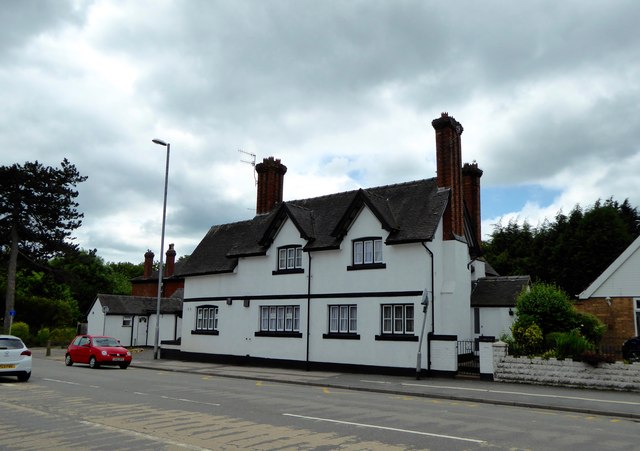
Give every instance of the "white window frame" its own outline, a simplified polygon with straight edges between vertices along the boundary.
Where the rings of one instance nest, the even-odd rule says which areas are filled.
[[[213,306],[207,305],[205,306],[198,306],[196,309],[196,318],[195,331],[218,331],[218,306]]]
[[[346,304],[342,305],[329,305],[329,333],[334,334],[353,334],[357,333],[357,305],[351,304]]]
[[[127,315],[129,316],[123,316],[122,321],[122,327],[132,327],[133,321],[133,316]]]
[[[300,328],[300,305],[291,305],[277,306],[269,305],[269,306],[260,306],[260,332],[299,332]]]
[[[353,266],[362,265],[369,265],[383,263],[383,254],[382,239],[377,237],[375,238],[362,238],[353,240]]]
[[[414,304],[383,304],[381,307],[381,324],[382,334],[387,335],[414,335],[415,327],[415,309]]]
[[[292,245],[290,246],[283,246],[278,249],[278,270],[283,271],[297,269],[302,269],[302,255],[303,253],[302,246],[298,245]]]

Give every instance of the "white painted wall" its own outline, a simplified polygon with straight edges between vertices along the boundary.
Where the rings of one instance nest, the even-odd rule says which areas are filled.
[[[138,327],[140,327],[139,316],[132,316],[132,326],[123,326],[124,315],[119,315],[107,314],[106,319],[102,309],[102,305],[98,299],[92,307],[88,315],[87,333],[94,335],[104,335],[111,336],[119,340],[123,346],[153,346],[154,342],[156,321],[156,315],[152,314],[147,321],[148,326],[147,339],[143,343],[140,339],[143,334],[138,332]],[[182,319],[173,314],[162,314],[160,324],[160,340],[174,340],[179,337],[182,331]]]
[[[501,337],[504,334],[511,336],[511,327],[515,321],[516,317],[516,309],[513,307],[513,315],[509,315],[509,308],[501,307],[484,307],[479,308],[480,316],[480,333],[474,334],[475,338],[482,336],[493,336],[497,339]],[[471,325],[473,326],[473,307],[471,310]]]
[[[628,259],[615,270],[591,295],[592,298],[603,297],[622,297],[627,296],[631,297],[640,295],[640,250],[631,254]]]
[[[421,244],[383,245],[383,258],[387,268],[347,271],[352,262],[352,240],[364,237],[380,236],[384,239],[388,234],[366,206],[358,216],[342,242],[341,249],[315,252],[303,256],[304,274],[271,275],[276,268],[278,247],[295,244],[306,245],[291,220],[286,220],[266,256],[241,258],[234,273],[186,277],[181,351],[304,361],[307,359],[307,306],[308,275],[311,271],[310,292],[317,297],[310,300],[309,361],[410,368],[415,367],[419,342],[415,341],[382,341],[374,339],[381,333],[381,304],[414,303],[415,335],[421,334],[422,318],[421,294],[424,289],[431,291],[431,257]],[[466,266],[469,260],[467,247],[465,243],[436,241],[427,245],[434,254],[436,281],[435,312],[437,334],[457,334],[468,339],[470,328],[469,318],[470,272]],[[280,337],[255,337],[259,328],[259,308],[263,305],[300,305],[302,338]],[[322,338],[328,332],[329,305],[354,304],[358,307],[358,340]],[[218,335],[194,335],[196,308],[201,305],[218,305]],[[249,297],[250,306],[245,308],[241,299],[235,299],[230,306],[224,300],[228,297]],[[425,337],[422,350],[422,368],[427,368],[428,355]],[[431,313],[429,309],[424,333],[431,331]],[[395,292],[415,292],[420,294],[401,296],[386,295]],[[190,302],[193,298],[217,298],[218,300]],[[259,299],[272,295],[275,299]]]

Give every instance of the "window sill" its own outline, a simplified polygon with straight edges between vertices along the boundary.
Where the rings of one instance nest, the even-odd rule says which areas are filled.
[[[370,264],[363,264],[353,265],[347,266],[347,271],[361,270],[378,269],[385,269],[386,267],[386,263],[374,263]]]
[[[268,331],[257,331],[253,336],[260,337],[273,337],[296,338],[302,338],[302,333],[298,332],[290,332]]]
[[[376,341],[419,341],[419,337],[415,335],[405,334],[384,334],[380,335],[376,335],[375,338]]]
[[[291,269],[286,269],[276,270],[272,271],[272,275],[294,274],[300,274],[304,273],[304,269],[302,268],[295,268]]]
[[[192,330],[191,333],[193,335],[219,335],[219,331],[217,330]]]
[[[355,333],[326,333],[328,334],[323,334],[323,339],[333,339],[354,340],[360,340],[360,335]]]

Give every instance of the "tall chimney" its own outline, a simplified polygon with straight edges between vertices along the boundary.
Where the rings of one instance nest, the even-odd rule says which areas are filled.
[[[436,133],[437,184],[439,188],[451,188],[450,201],[444,213],[444,240],[454,240],[458,237],[464,237],[464,215],[462,181],[461,142],[461,135],[463,131],[461,124],[444,112],[441,117],[431,121]]]
[[[144,259],[144,269],[143,276],[145,279],[150,277],[152,272],[153,266],[154,253],[150,250],[146,250],[148,251],[144,254],[145,261]]]
[[[283,194],[283,187],[284,175],[288,169],[282,164],[280,159],[274,159],[274,157],[264,158],[262,163],[257,164],[255,169],[258,175],[257,200],[256,213],[258,215],[269,213],[278,203],[282,202]]]
[[[165,277],[169,277],[173,276],[175,267],[175,262],[176,252],[174,249],[174,245],[175,244],[171,243],[165,255],[166,255],[165,276]]]
[[[462,169],[463,185],[463,196],[464,202],[472,218],[476,241],[479,247],[481,244],[481,224],[480,179],[483,173],[475,161],[472,163],[465,163]]]

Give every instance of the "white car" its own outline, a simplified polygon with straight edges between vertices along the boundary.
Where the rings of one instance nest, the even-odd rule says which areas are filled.
[[[12,335],[0,335],[0,377],[5,376],[17,376],[19,381],[24,382],[30,378],[32,369],[32,352],[28,349],[20,338]]]

